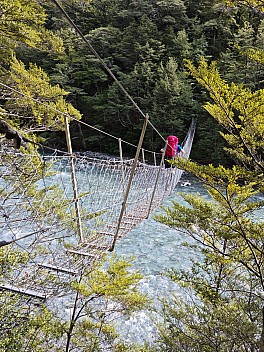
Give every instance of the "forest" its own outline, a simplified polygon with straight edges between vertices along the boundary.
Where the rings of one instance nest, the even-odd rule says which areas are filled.
[[[73,21],[77,23],[84,36],[92,45],[143,111],[151,116],[151,121],[164,136],[173,132],[183,139],[192,118],[197,120],[197,133],[192,158],[201,163],[226,163],[230,162],[223,151],[224,143],[219,134],[222,130],[202,107],[207,100],[206,92],[191,76],[186,74],[185,59],[191,60],[196,65],[202,56],[208,60],[217,60],[222,78],[255,90],[261,88],[263,80],[263,65],[251,59],[241,53],[252,47],[261,49],[263,44],[263,21],[261,11],[254,11],[247,7],[229,7],[224,4],[211,1],[131,1],[64,1],[63,6]],[[33,4],[23,20],[15,20],[21,14],[16,11],[12,20],[12,12],[15,7],[22,9],[23,5],[11,7],[8,18],[2,24],[2,37],[1,74],[4,80],[15,87],[23,84],[18,77],[27,75],[28,84],[27,91],[31,95],[37,80],[47,92],[34,92],[34,97],[45,101],[53,93],[48,89],[57,89],[57,94],[67,95],[67,101],[81,113],[83,121],[136,144],[142,121],[131,103],[108,74],[83,40],[78,36],[52,1],[46,1],[41,5]],[[108,140],[102,136],[94,135],[91,130],[76,125],[71,128],[77,136],[82,128],[83,139],[76,138],[75,150],[94,150],[103,152],[116,153],[116,147]],[[42,133],[48,144],[57,145],[61,143],[61,134],[53,132],[49,125],[36,127],[33,119],[29,120],[21,119],[20,124],[26,132]],[[145,141],[145,148],[160,150],[161,145],[156,136],[149,132]],[[3,88],[2,94],[3,100],[7,94]],[[34,18],[34,11],[38,11],[38,17]],[[12,105],[12,112],[17,113]],[[47,129],[48,133],[41,131]]]
[[[175,133],[182,142],[192,121],[196,122],[196,131],[190,160],[179,159],[174,162],[176,166],[202,181],[211,199],[191,194],[182,194],[187,206],[182,206],[174,202],[164,215],[155,216],[157,220],[190,236],[204,255],[204,263],[194,263],[188,271],[169,270],[167,274],[186,294],[169,299],[162,297],[162,321],[157,325],[158,337],[154,344],[130,344],[122,340],[111,323],[110,314],[129,314],[152,304],[136,289],[142,275],[130,271],[130,262],[115,257],[108,264],[101,262],[92,272],[83,273],[82,280],[70,283],[76,297],[70,321],[63,320],[44,304],[41,309],[21,302],[19,296],[1,290],[0,337],[0,351],[65,351],[206,352],[264,352],[264,267],[263,218],[254,218],[255,211],[263,214],[264,166],[264,0],[11,0],[0,0],[0,134],[1,149],[8,139],[13,141],[15,149],[24,149],[28,153],[38,150],[39,145],[67,151],[63,112],[73,117],[70,127],[73,151],[84,152],[90,151],[118,155],[118,145],[100,130],[137,145],[143,120],[128,96],[149,116],[151,122],[164,138]],[[7,272],[16,269],[18,264],[33,259],[11,247],[0,245],[1,281]],[[162,147],[160,137],[152,130],[147,130],[143,148],[159,152]],[[1,179],[5,178],[6,170],[15,168],[14,159],[1,158]],[[1,218],[5,221],[4,206],[7,202],[7,195],[1,182]],[[20,175],[26,184],[31,165],[26,165]],[[131,157],[135,151],[128,144],[124,150],[125,155]],[[95,313],[90,304],[99,301],[100,310]],[[56,211],[61,220],[64,204],[59,204]],[[108,69],[109,69],[130,95],[124,93]]]

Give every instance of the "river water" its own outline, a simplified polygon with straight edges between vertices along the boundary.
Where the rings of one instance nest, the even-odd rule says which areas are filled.
[[[145,277],[141,282],[140,287],[141,292],[147,293],[152,300],[156,309],[159,309],[160,305],[159,298],[163,297],[167,298],[173,293],[179,293],[177,286],[167,277],[163,274],[170,268],[183,269],[188,269],[192,260],[201,261],[203,256],[197,250],[190,247],[185,247],[181,245],[184,242],[192,243],[192,240],[185,234],[169,227],[154,220],[153,215],[136,227],[119,242],[116,247],[116,253],[123,256],[133,256],[135,259],[133,263],[133,268],[140,271]],[[154,320],[156,323],[159,318],[159,314],[145,311],[134,314],[126,320],[119,321],[119,330],[124,339],[130,342],[136,342],[141,343],[145,341],[151,343],[157,336]],[[178,192],[187,192],[198,193],[205,198],[210,199],[204,187],[198,180],[184,173],[181,179],[173,194],[163,202],[163,207],[169,207],[172,200],[184,205],[184,201]],[[263,208],[252,215],[256,219],[264,221],[264,211]],[[254,200],[264,200],[264,195],[256,196]],[[159,208],[155,213],[162,213],[163,209]]]
[[[160,306],[159,297],[167,297],[173,292],[177,291],[176,285],[168,278],[163,273],[171,268],[186,269],[190,264],[192,259],[197,260],[202,260],[201,254],[194,249],[181,246],[182,242],[187,242],[191,243],[191,239],[187,235],[154,220],[153,215],[164,211],[159,207],[148,219],[144,221],[117,243],[116,250],[117,254],[123,256],[131,256],[135,257],[132,267],[143,274],[145,278],[141,281],[140,288],[141,292],[147,293],[153,302],[156,309]],[[155,324],[152,320],[157,321],[159,315],[145,311],[134,314],[126,320],[122,320],[119,325],[119,331],[126,341],[144,342],[142,341],[151,342],[156,338],[156,331]],[[178,192],[198,192],[205,197],[207,197],[206,190],[198,180],[188,175],[183,174],[181,180],[173,193],[163,203],[163,207],[169,207],[172,200],[184,205],[184,201]]]

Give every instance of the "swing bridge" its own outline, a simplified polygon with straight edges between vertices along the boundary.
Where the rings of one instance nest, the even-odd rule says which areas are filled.
[[[10,302],[17,305],[17,312],[27,300],[35,302],[57,299],[72,294],[70,282],[78,280],[88,271],[92,271],[95,264],[108,253],[114,250],[116,242],[147,218],[172,193],[179,181],[183,171],[176,168],[164,169],[164,154],[151,152],[152,162],[146,163],[145,156],[146,151],[142,147],[146,129],[149,125],[157,132],[147,114],[143,113],[139,107],[96,52],[87,39],[74,24],[61,7],[60,9],[73,27],[136,109],[145,118],[134,159],[123,158],[121,138],[117,138],[120,154],[118,158],[104,158],[78,153],[72,151],[68,120],[69,116],[65,116],[65,127],[68,151],[64,152],[55,150],[51,153],[41,153],[40,150],[30,154],[4,145],[0,147],[0,220],[1,226],[0,251],[2,263],[0,281],[0,289],[4,294],[0,302]],[[192,122],[182,146],[185,152],[183,158],[189,158],[195,131],[195,124]],[[18,299],[15,304],[11,297],[14,293]],[[0,84],[7,89],[11,88],[0,82]],[[162,147],[165,140],[158,132],[162,139]],[[53,2],[59,7],[58,2]]]
[[[86,154],[72,153],[70,139],[68,138],[69,153],[55,152],[51,154],[28,154],[8,148],[1,148],[0,180],[0,217],[2,232],[0,246],[6,247],[6,257],[11,249],[16,248],[30,257],[24,264],[18,263],[13,270],[1,271],[0,289],[10,291],[45,300],[49,297],[67,294],[65,284],[71,276],[77,278],[88,268],[92,269],[93,263],[110,251],[114,250],[116,242],[147,218],[173,191],[179,181],[183,171],[176,168],[164,169],[164,154],[160,155],[153,154],[153,164],[145,163],[144,150],[138,144],[135,159],[126,159],[122,157],[122,142],[119,138],[120,157],[114,158],[91,157]],[[191,150],[195,128],[193,122],[183,144],[184,158],[188,158]],[[48,279],[52,272],[52,280]]]

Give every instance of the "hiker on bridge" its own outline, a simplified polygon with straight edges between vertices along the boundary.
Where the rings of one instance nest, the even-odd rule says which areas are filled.
[[[164,162],[165,168],[168,168],[173,167],[171,163],[170,162],[171,160],[175,159],[176,156],[182,156],[184,155],[184,151],[182,147],[178,144],[178,139],[176,136],[172,135],[169,135],[166,140],[167,144],[166,151],[165,149]],[[160,152],[164,152],[164,148],[160,150],[162,151]]]

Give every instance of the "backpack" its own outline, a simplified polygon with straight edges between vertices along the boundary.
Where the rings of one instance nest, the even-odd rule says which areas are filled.
[[[167,142],[168,142],[165,154],[165,157],[172,157],[176,154],[178,146],[178,138],[175,136],[171,136],[173,135],[169,136],[168,135]]]

